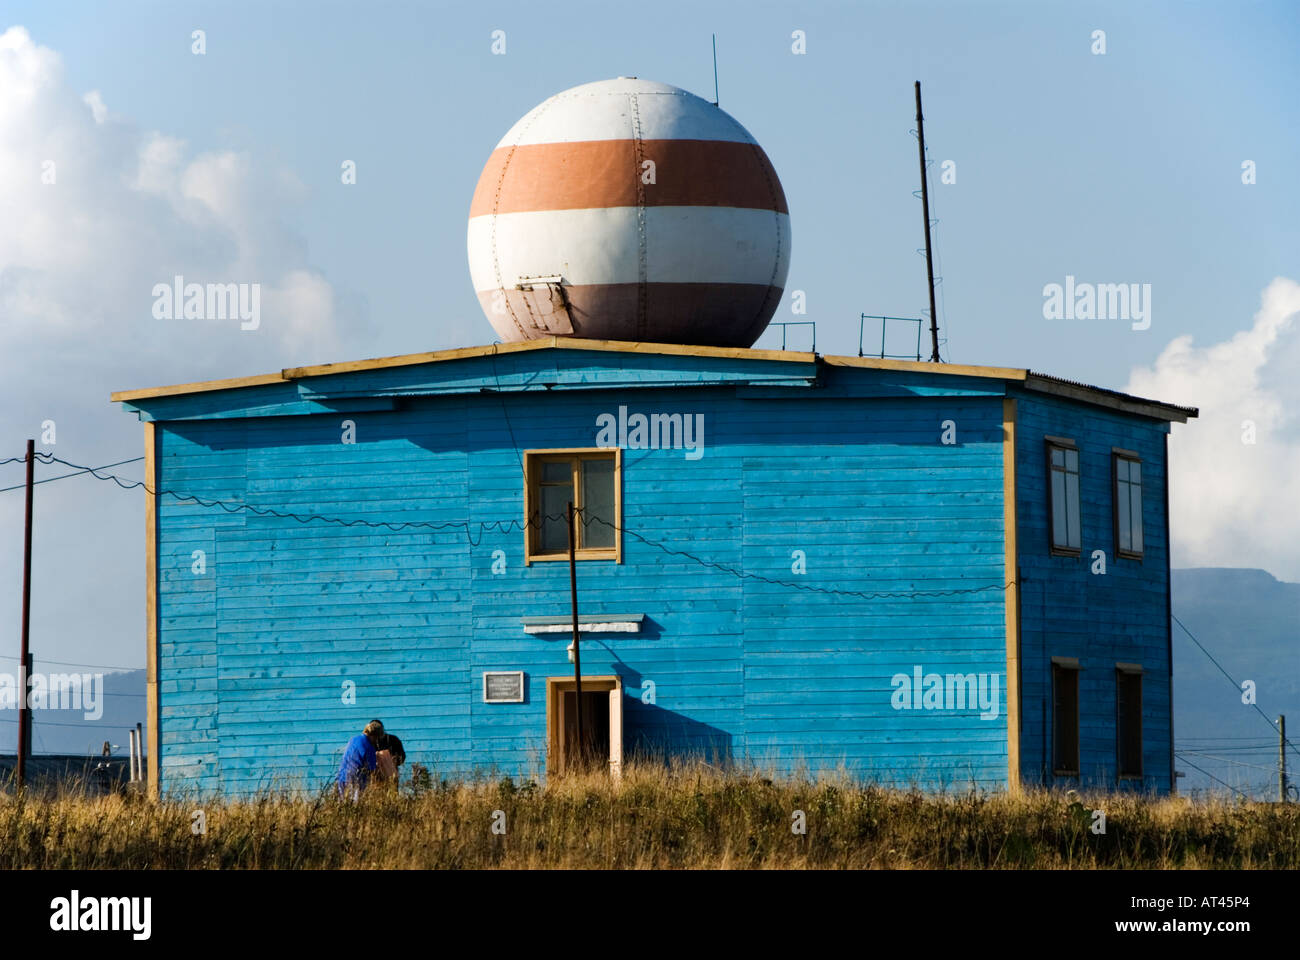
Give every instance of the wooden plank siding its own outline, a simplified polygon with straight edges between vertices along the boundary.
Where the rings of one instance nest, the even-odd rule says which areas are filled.
[[[1168,423],[1026,392],[1018,394],[1018,547],[1022,586],[1023,718],[1021,728],[1021,770],[1025,782],[1063,787],[1086,785],[1112,789],[1170,790],[1170,748],[1171,710],[1166,597],[1169,586],[1164,491],[1167,478],[1165,443]],[[1049,541],[1050,506],[1045,447],[1045,436],[1072,438],[1080,451],[1081,556],[1052,556]],[[1052,771],[1051,657],[1073,657],[1079,660],[1079,778],[1056,777]],[[1141,560],[1118,558],[1114,538],[1112,447],[1134,451],[1142,457],[1144,554]],[[1122,662],[1143,665],[1143,778],[1139,781],[1117,781],[1115,664]],[[1105,551],[1106,575],[1091,573],[1095,550]]]
[[[277,784],[315,790],[334,776],[345,741],[376,716],[403,739],[408,758],[442,776],[477,771],[542,776],[546,768],[546,679],[572,675],[567,634],[526,635],[520,618],[569,613],[568,564],[523,562],[521,450],[594,446],[601,413],[704,415],[704,455],[690,460],[682,449],[623,450],[624,563],[581,561],[577,573],[581,613],[644,613],[641,633],[583,634],[583,674],[622,677],[626,755],[658,751],[755,762],[776,772],[837,770],[895,785],[999,788],[1009,786],[1007,538],[1004,508],[1004,400],[1013,387],[998,380],[871,367],[821,366],[815,387],[791,375],[809,364],[780,360],[568,353],[561,390],[527,390],[556,358],[541,350],[487,358],[365,369],[312,378],[313,403],[354,402],[350,408],[311,413],[276,383],[132,401],[155,426],[159,487],[285,513],[447,526],[393,530],[206,507],[162,495],[157,506],[161,782],[163,790],[244,793]],[[1068,402],[1020,391],[1016,449],[1018,540],[1041,592],[1023,591],[1026,704],[1041,693],[1041,676],[1029,669],[1044,628],[1075,609],[1079,597],[1062,587],[1061,608],[1029,624],[1028,607],[1057,596],[1035,554],[1043,463],[1031,467],[1025,450]],[[994,675],[998,684],[997,717],[981,718],[979,708],[895,710],[891,677],[923,673]],[[524,703],[482,703],[482,673],[489,670],[525,671]],[[1152,423],[1079,407],[1145,457]],[[1019,770],[1038,768],[1037,711],[1025,709]],[[1113,586],[1155,616],[1153,585],[1129,580]],[[1083,750],[1091,758],[1105,734],[1096,715]],[[1149,566],[1159,533],[1154,518],[1146,523]],[[1159,690],[1145,687],[1146,709],[1161,710]],[[355,443],[342,443],[344,420],[355,423]],[[955,424],[956,443],[940,442],[947,420]],[[205,550],[206,572],[193,572],[195,550]],[[1085,508],[1085,538],[1101,519]],[[1154,472],[1143,509],[1156,507]],[[1103,609],[1101,625],[1121,618],[1116,607]],[[919,591],[935,596],[852,596]],[[1127,646],[1121,659],[1148,663]],[[398,400],[369,405],[379,392]]]

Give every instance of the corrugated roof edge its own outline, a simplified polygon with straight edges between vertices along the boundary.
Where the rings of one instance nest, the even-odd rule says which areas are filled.
[[[1199,416],[1199,409],[1140,397],[1068,379],[1027,370],[1025,388],[1050,394],[1109,407],[1123,411],[1170,421],[1183,422]]]
[[[713,347],[642,342],[606,341],[553,336],[524,342],[461,348],[372,359],[286,368],[277,373],[113,392],[110,397],[111,402],[125,402],[296,381],[305,378],[543,349],[562,349],[807,363],[821,361],[829,365],[999,379],[1021,383],[1029,388],[1158,418],[1183,422],[1198,415],[1198,410],[1132,396],[1111,390],[1018,368],[962,365],[862,357],[820,355],[812,352]]]

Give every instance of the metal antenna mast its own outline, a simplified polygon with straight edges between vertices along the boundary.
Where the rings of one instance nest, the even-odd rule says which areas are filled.
[[[716,34],[712,34],[713,58],[713,62],[715,86],[715,106],[720,105],[718,90],[718,76],[717,67],[716,44]]]
[[[915,81],[915,88],[917,133],[918,137],[924,229],[932,345],[931,362],[941,362],[939,351],[939,342],[935,301],[935,289],[931,237],[931,224],[928,200],[927,172],[920,81]]]

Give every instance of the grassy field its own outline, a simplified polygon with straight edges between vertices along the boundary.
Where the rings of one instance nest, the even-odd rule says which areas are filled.
[[[710,770],[633,766],[617,788],[606,777],[568,778],[547,786],[500,779],[372,789],[355,805],[325,795],[312,799],[268,794],[252,800],[154,803],[136,794],[97,797],[0,794],[0,869],[668,868],[885,868],[1004,869],[1215,868],[1300,869],[1300,806],[1124,796],[929,794],[888,790],[840,779],[782,780]],[[1105,813],[1105,833],[1093,833],[1094,807]]]

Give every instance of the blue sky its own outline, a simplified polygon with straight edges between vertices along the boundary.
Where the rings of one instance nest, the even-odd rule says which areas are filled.
[[[17,455],[47,417],[59,424],[58,456],[96,465],[139,455],[140,424],[106,401],[110,390],[266,372],[285,366],[492,342],[469,280],[464,239],[471,192],[494,144],[518,118],[549,95],[584,82],[625,74],[664,81],[713,99],[710,35],[717,33],[720,103],[763,144],[781,178],[791,209],[793,252],[787,289],[807,292],[808,316],[791,316],[788,297],[776,320],[815,320],[821,353],[856,353],[859,313],[919,316],[926,302],[911,82],[923,82],[947,361],[1020,366],[1203,407],[1203,421],[1175,432],[1176,487],[1212,498],[1175,503],[1177,565],[1258,566],[1300,580],[1294,547],[1300,521],[1277,520],[1270,478],[1300,469],[1293,289],[1273,280],[1300,281],[1299,7],[1293,3],[563,3],[5,3],[0,28],[25,27],[0,66],[0,199],[11,241],[0,241],[0,458]],[[40,487],[35,627],[73,661],[140,664],[142,508],[138,496],[80,478]],[[291,321],[253,334],[150,320],[151,285],[186,269],[231,267],[278,288]],[[1122,320],[1044,320],[1043,288],[1070,275],[1087,282],[1152,284],[1152,326],[1140,332]],[[1264,443],[1243,453],[1235,426],[1248,415],[1267,425]],[[20,530],[21,495],[0,493],[0,531]],[[43,189],[32,174],[48,155],[59,158],[59,187]],[[0,620],[17,623],[17,587],[0,591]],[[16,585],[17,557],[0,557],[0,583]],[[96,117],[80,98],[94,90],[108,113]],[[342,161],[357,162],[357,185],[340,183]],[[939,183],[938,162],[956,163],[956,183]],[[492,55],[492,31],[506,31],[506,55]],[[206,54],[191,53],[192,30],[206,31]],[[792,31],[805,31],[807,54],[792,54]],[[1105,30],[1106,54],[1093,54],[1093,30]],[[1245,160],[1256,163],[1256,184],[1241,183]],[[0,486],[21,482],[21,468],[9,466]]]
[[[280,4],[16,4],[7,18],[62,54],[74,88],[100,90],[108,107],[204,149],[245,148],[288,165],[311,191],[298,224],[310,260],[374,325],[361,353],[406,352],[492,340],[470,289],[463,245],[469,197],[490,149],[513,121],[549,94],[591,80],[627,73],[674,83],[712,99],[711,33],[718,33],[721,104],[755,134],[774,161],[791,204],[794,246],[788,289],[805,289],[822,351],[855,353],[860,312],[917,316],[925,305],[913,122],[912,80],[922,80],[932,156],[957,164],[957,183],[934,186],[948,360],[1029,366],[1093,382],[1122,386],[1130,363],[1149,362],[1175,332],[1217,339],[1251,308],[1269,279],[1296,272],[1300,131],[1293,112],[1300,83],[1300,14],[1294,4],[1053,4],[1049,3],[747,4],[732,3]],[[1048,322],[1041,316],[1042,286],[1076,278],[1153,284],[1153,327],[1140,333],[1114,321]],[[355,190],[338,182],[343,158],[359,164]],[[191,55],[189,33],[207,31],[208,53]],[[493,29],[507,31],[506,56],[489,52]],[[1258,183],[1239,182],[1244,159],[1257,162]],[[792,55],[790,34],[804,29],[808,53]],[[1093,29],[1106,30],[1106,55],[1091,53]]]

